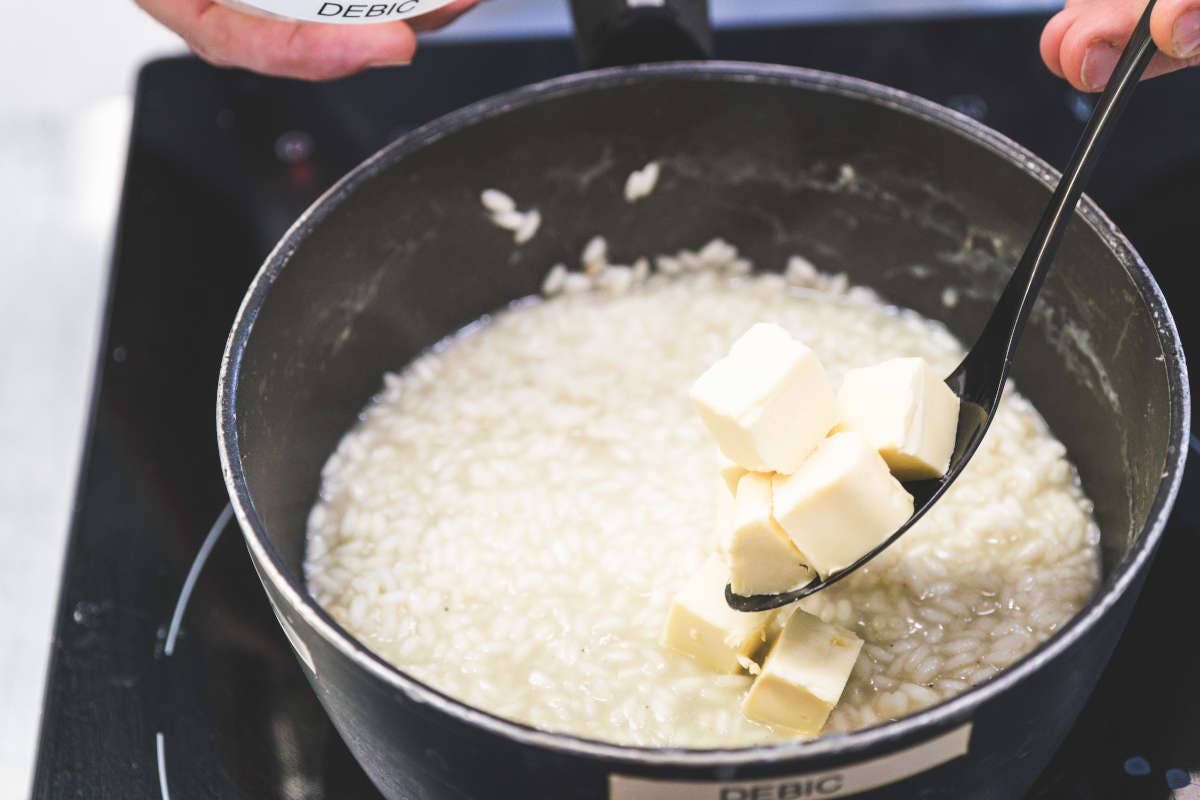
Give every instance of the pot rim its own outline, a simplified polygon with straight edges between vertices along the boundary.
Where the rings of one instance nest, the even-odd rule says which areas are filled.
[[[970,719],[973,711],[1058,657],[1097,624],[1147,566],[1160,539],[1182,479],[1190,432],[1190,391],[1184,356],[1174,321],[1158,285],[1133,246],[1090,198],[1084,195],[1077,211],[1119,260],[1153,316],[1171,392],[1169,442],[1163,476],[1141,535],[1117,566],[1111,578],[1063,628],[999,675],[946,701],[900,719],[871,728],[804,741],[738,748],[699,749],[627,746],[534,728],[475,708],[407,674],[377,656],[318,605],[272,544],[255,509],[241,464],[235,409],[242,358],[258,313],[273,282],[311,230],[360,185],[409,154],[456,131],[543,100],[653,80],[704,80],[787,85],[866,101],[910,115],[973,140],[1051,188],[1061,174],[1018,143],[971,118],[918,96],[857,78],[802,68],[746,62],[685,61],[586,71],[539,82],[473,103],[403,135],[364,161],[322,194],[293,224],[265,260],[242,300],[222,357],[217,398],[218,443],[223,476],[236,515],[259,573],[312,630],[354,663],[406,697],[506,739],[571,755],[615,760],[635,767],[650,765],[693,767],[775,764],[808,757],[848,757],[898,744],[925,733],[930,735]]]

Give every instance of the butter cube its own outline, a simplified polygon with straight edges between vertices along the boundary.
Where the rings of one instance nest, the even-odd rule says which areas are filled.
[[[728,355],[711,366],[692,386],[691,396],[706,426],[724,455],[747,470],[792,473],[836,423],[836,402],[821,363],[810,349],[794,339],[779,325],[761,323],[753,326],[735,342]]]
[[[745,595],[780,593],[809,582],[814,574],[802,554],[772,516],[772,477],[767,474],[750,472],[743,476],[738,484],[731,528],[726,549],[730,572],[730,582],[734,593]]]
[[[689,656],[705,667],[721,673],[737,673],[746,659],[766,641],[766,628],[773,615],[773,611],[742,613],[730,608],[725,599],[725,589],[729,579],[729,568],[714,554],[702,567],[675,598],[670,609],[662,638],[664,646]]]
[[[749,470],[728,458],[722,453],[718,452],[719,474],[727,487],[730,495],[734,495],[737,490],[738,482]]]
[[[914,499],[891,474],[883,459],[860,433],[842,432],[825,439],[797,472],[789,476],[775,476],[773,490],[773,515],[810,564],[823,578],[851,564],[898,528],[913,513]]]
[[[787,622],[765,661],[758,676],[743,702],[743,713],[749,719],[812,736],[819,734],[840,698],[863,645],[862,640],[845,629],[825,623],[812,614],[796,609]]]
[[[895,358],[877,365],[848,372],[838,393],[837,402],[840,426],[844,430],[859,432],[878,450],[894,474],[901,480],[937,478],[945,474],[954,446],[960,400],[922,358]]]
[[[727,487],[723,479],[717,481],[714,487],[714,515],[713,538],[717,552],[725,556],[730,530],[732,529],[735,505],[734,494]]]

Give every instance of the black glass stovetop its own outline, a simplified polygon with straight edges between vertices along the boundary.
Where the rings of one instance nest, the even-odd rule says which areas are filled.
[[[241,295],[264,255],[287,226],[325,187],[380,146],[424,121],[486,95],[577,68],[567,40],[428,45],[413,65],[317,86],[215,69],[187,57],[154,62],[141,72],[88,439],[79,481],[49,676],[34,793],[35,798],[236,798],[310,800],[378,797],[318,707],[276,625],[227,509],[215,446],[214,401],[219,356]],[[1200,797],[1200,660],[1194,630],[1200,466],[1194,462],[1154,569],[1126,634],[1089,705],[1031,795],[1037,798]],[[982,119],[1058,165],[1065,161],[1090,102],[1044,72],[1035,53],[1041,18],[1007,17],[721,32],[716,39],[720,57],[803,65],[854,74],[912,91]],[[1195,237],[1200,176],[1200,71],[1148,83],[1137,95],[1093,182],[1093,194],[1133,240],[1164,287],[1191,353],[1199,353],[1200,324],[1191,321],[1190,283],[1200,257]]]

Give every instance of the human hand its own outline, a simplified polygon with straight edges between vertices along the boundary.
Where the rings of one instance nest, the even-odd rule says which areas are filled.
[[[1042,58],[1051,71],[1067,80],[1078,89],[1089,92],[1101,91],[1110,77],[1124,46],[1146,6],[1146,0],[1067,0],[1066,5],[1044,28],[1040,46]],[[1152,13],[1151,31],[1158,50],[1144,76],[1151,77],[1200,64],[1200,0],[1159,0]]]
[[[207,0],[135,0],[147,13],[181,36],[191,49],[203,59],[217,66],[235,66],[266,74],[313,80],[326,80],[340,77],[371,67],[410,63],[417,46],[415,32],[436,29],[450,22],[476,4],[479,0],[460,0],[410,20],[371,24],[347,25],[290,21],[253,15]]]

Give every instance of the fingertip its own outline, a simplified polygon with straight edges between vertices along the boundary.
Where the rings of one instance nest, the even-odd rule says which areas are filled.
[[[1059,77],[1064,77],[1060,54],[1063,39],[1074,18],[1074,12],[1070,9],[1064,9],[1054,16],[1047,24],[1043,30],[1039,44],[1041,56],[1048,69]]]
[[[1077,17],[1063,36],[1059,56],[1063,75],[1074,88],[1087,92],[1095,92],[1101,90],[1107,82],[1120,55],[1121,46],[1128,38],[1133,23],[1125,14],[1115,13],[1112,2],[1102,2],[1086,6],[1080,6]]]
[[[1160,0],[1151,15],[1151,33],[1158,48],[1175,59],[1187,59],[1200,55],[1200,4],[1193,0]]]
[[[407,22],[397,21],[358,28],[354,31],[362,37],[351,42],[351,56],[358,55],[358,68],[405,65],[411,63],[415,55],[418,44],[414,30]]]
[[[1082,91],[1091,91],[1084,83],[1082,75],[1084,62],[1088,48],[1100,42],[1092,38],[1085,32],[1079,30],[1080,26],[1074,26],[1065,33],[1060,46],[1059,59],[1062,75],[1073,87]]]
[[[266,71],[309,80],[331,80],[352,74],[367,68],[408,64],[413,58],[416,48],[416,36],[405,22],[392,22],[365,26],[339,26],[314,23],[300,24]]]

